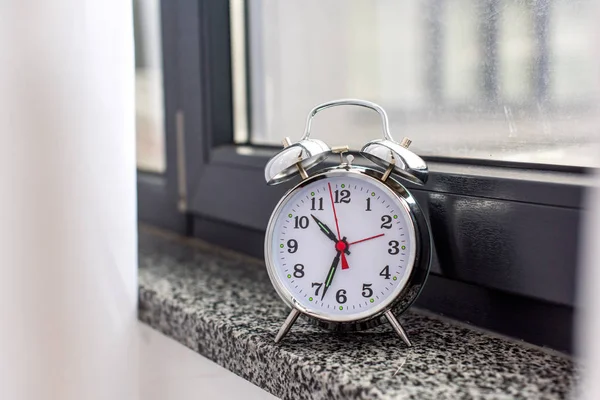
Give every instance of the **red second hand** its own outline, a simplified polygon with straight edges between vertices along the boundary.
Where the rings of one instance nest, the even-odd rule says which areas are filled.
[[[337,233],[338,237],[338,242],[336,245],[336,249],[341,252],[341,259],[342,269],[348,269],[349,267],[344,251],[346,247],[345,243],[341,241],[341,237],[337,215],[332,192],[331,185],[332,184],[328,183],[329,193],[335,220]]]
[[[383,233],[378,235],[377,235],[363,239],[353,242],[348,244],[348,246],[366,241],[380,237],[384,236],[385,234]],[[347,269],[350,267],[349,266],[344,253],[342,251],[341,255],[342,263],[342,269]],[[344,248],[345,250],[345,246],[343,246]]]
[[[328,183],[328,185],[330,196],[332,207],[334,213],[334,217],[336,225],[338,240],[341,240],[340,230],[339,227],[337,215],[333,199],[332,191],[330,183]]]
[[[342,252],[341,254],[342,268],[343,269],[348,269],[349,267],[346,257],[345,253]]]
[[[384,236],[386,234],[382,233],[377,235],[363,239],[353,242],[352,242],[348,244],[349,246],[355,244],[369,240]]]

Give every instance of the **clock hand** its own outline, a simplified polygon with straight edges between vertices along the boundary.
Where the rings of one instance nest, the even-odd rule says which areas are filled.
[[[326,224],[325,224],[316,217],[315,216],[311,214],[311,216],[319,227],[322,232],[331,240],[337,244],[338,240],[335,235]],[[343,251],[348,255],[350,255],[350,253],[347,248]]]
[[[346,257],[344,253],[342,253],[341,257],[342,265],[342,269],[348,269],[349,267]]]
[[[325,282],[325,287],[322,294],[321,300],[323,300],[325,295],[327,291],[330,286],[336,271],[338,263],[339,263],[341,252],[337,251],[336,255],[334,258],[328,273]]]
[[[329,227],[313,215],[311,213],[311,216],[317,224],[322,232],[331,240],[335,242],[339,241],[338,240],[334,233],[329,229]]]
[[[347,244],[348,248],[351,245],[363,242],[369,240],[377,238],[386,235],[383,233],[378,235],[377,235],[363,239],[350,243]],[[342,265],[342,269],[348,269],[349,265],[345,256],[345,254],[342,254],[341,257]]]
[[[363,239],[353,242],[349,243],[348,246],[359,243],[373,239],[384,236],[386,234],[382,233],[377,235]]]
[[[336,210],[334,203],[332,192],[331,185],[329,182],[328,185],[330,196],[332,207],[334,215],[335,223],[336,223],[337,235],[338,240],[341,240],[341,238],[338,220]]]

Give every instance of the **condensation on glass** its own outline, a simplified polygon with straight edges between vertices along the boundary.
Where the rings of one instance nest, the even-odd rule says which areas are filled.
[[[317,104],[337,98],[363,98],[380,104],[388,111],[394,137],[409,136],[418,154],[582,166],[599,166],[594,147],[600,140],[598,132],[600,126],[599,99],[600,90],[599,1],[540,0],[536,1],[499,0],[393,1],[252,0],[248,2],[251,118],[251,142],[257,144],[278,144],[282,136],[301,137],[306,113]],[[341,108],[314,120],[314,135],[332,145],[347,144],[356,149],[380,133],[377,117],[361,109]]]
[[[137,167],[142,170],[157,172],[164,172],[166,167],[165,144],[163,86],[162,59],[160,12],[160,0],[133,0],[134,21],[135,61],[136,121],[136,133]]]

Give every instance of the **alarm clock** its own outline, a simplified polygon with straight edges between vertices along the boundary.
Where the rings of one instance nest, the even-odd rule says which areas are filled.
[[[410,192],[402,185],[401,180],[423,185],[428,178],[428,169],[423,159],[408,149],[411,141],[405,137],[399,144],[391,137],[387,113],[378,105],[364,100],[344,99],[324,103],[313,108],[308,116],[303,137],[294,144],[287,138],[283,140],[284,149],[269,160],[265,168],[265,177],[268,185],[275,185],[299,176],[302,180],[284,195],[273,211],[266,231],[264,253],[267,270],[275,291],[292,310],[274,339],[279,343],[301,314],[323,328],[337,331],[349,331],[367,329],[388,321],[408,347],[411,343],[397,316],[404,312],[417,298],[429,273],[432,252],[429,225],[421,209]],[[322,141],[310,137],[312,120],[318,112],[335,106],[360,106],[376,111],[381,118],[383,138],[370,141],[360,151],[361,156],[373,163],[375,167],[354,164],[354,156],[350,154],[348,146],[330,147]],[[339,165],[323,168],[310,176],[308,171],[324,162],[331,154],[339,154]]]

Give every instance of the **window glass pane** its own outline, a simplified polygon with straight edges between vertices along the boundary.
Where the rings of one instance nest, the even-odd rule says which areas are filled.
[[[134,23],[136,94],[136,127],[137,149],[137,165],[139,169],[155,172],[165,172],[165,145],[162,58],[160,18],[160,0],[134,0]]]
[[[514,0],[379,1],[345,0],[260,0],[247,2],[249,43],[250,141],[256,144],[280,144],[282,136],[301,137],[307,112],[317,104],[337,98],[361,98],[379,103],[388,111],[393,135],[398,142],[404,136],[412,138],[414,148],[419,154],[584,166],[599,166],[593,145],[599,142],[600,48],[597,44],[599,0],[558,0],[536,1]],[[380,134],[378,115],[363,109],[341,108],[319,114],[314,122],[313,134],[331,145],[347,144],[356,149]]]

